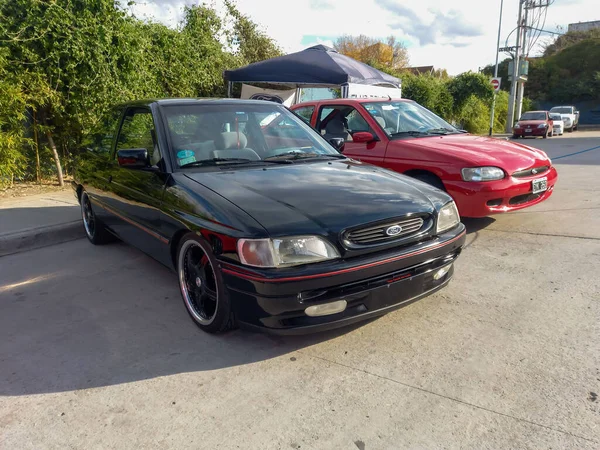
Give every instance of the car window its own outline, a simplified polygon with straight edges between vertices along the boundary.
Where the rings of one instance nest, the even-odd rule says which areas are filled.
[[[553,120],[561,121],[562,120],[562,116],[559,114],[550,114],[550,119]]]
[[[572,114],[573,112],[573,111],[571,107],[554,107],[549,111],[561,114]]]
[[[113,142],[120,118],[122,114],[122,108],[114,108],[105,114],[94,128],[92,132],[87,135],[82,142],[82,146],[97,153],[111,154]]]
[[[546,113],[544,112],[527,112],[523,114],[519,120],[523,121],[532,120],[546,120]]]
[[[456,128],[432,112],[414,102],[404,101],[382,101],[376,102],[363,103],[363,106],[370,115],[374,118],[389,137],[394,138],[405,136],[417,136],[421,135],[426,136],[436,134],[445,134],[460,133]]]
[[[311,120],[315,107],[313,106],[306,106],[294,110],[294,112],[300,116],[306,123],[310,124]]]
[[[322,155],[340,155],[337,151],[319,137],[306,122],[283,107],[266,102],[262,105],[241,103],[237,104],[222,104],[166,105],[161,108],[166,118],[172,152],[179,167],[200,165],[202,161],[227,164],[255,162],[286,154],[295,159],[301,159],[305,155],[312,157]]]
[[[147,150],[152,165],[157,163],[161,158],[159,150],[155,142],[154,125],[151,112],[145,109],[128,109],[125,114],[117,140],[117,150],[142,148]]]
[[[319,119],[317,125],[317,131],[327,140],[334,138],[344,138],[346,142],[353,142],[352,135],[356,132],[373,132],[367,122],[357,109],[348,105],[336,105],[334,106],[322,106],[319,112]]]

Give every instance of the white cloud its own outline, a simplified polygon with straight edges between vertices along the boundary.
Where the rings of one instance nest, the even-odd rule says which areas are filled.
[[[362,34],[382,38],[392,34],[409,44],[409,54],[412,65],[433,65],[437,68],[446,68],[452,75],[468,70],[476,70],[494,61],[500,0],[421,0],[414,2],[397,0],[237,0],[237,7],[256,22],[288,52],[297,51],[314,44],[331,45],[335,37],[345,34]],[[544,28],[553,31],[560,25],[565,27],[568,23],[597,19],[597,0],[555,0],[548,10],[548,14]],[[174,27],[181,18],[182,5],[203,2],[184,0],[147,0],[131,8],[137,16],[147,17],[151,16]],[[518,0],[504,0],[504,8],[501,47],[508,34],[516,27]],[[222,10],[222,0],[212,0],[212,4]],[[514,35],[508,45],[514,45]]]

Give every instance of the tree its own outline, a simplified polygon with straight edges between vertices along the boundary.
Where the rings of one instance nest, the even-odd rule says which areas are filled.
[[[398,41],[394,36],[390,36],[384,41],[362,35],[355,36],[345,35],[338,38],[334,44],[334,48],[340,53],[367,64],[374,66],[380,66],[395,70],[399,70],[408,66],[409,61],[407,49],[403,43]]]
[[[259,28],[257,24],[251,21],[249,17],[241,13],[230,0],[224,1],[228,13],[233,20],[232,30],[229,34],[229,43],[238,48],[235,54],[239,57],[240,66],[268,59],[282,55],[281,49],[277,45],[274,40],[269,37]]]
[[[226,94],[222,74],[225,69],[279,55],[280,51],[274,42],[228,1],[228,14],[223,20],[214,8],[206,6],[192,6],[184,8],[184,19],[177,29],[131,16],[115,0],[0,0],[0,182],[40,171],[32,168],[37,157],[31,155],[38,147],[31,142],[39,142],[40,165],[44,174],[52,167],[60,183],[63,167],[67,168],[70,160],[68,150],[79,146],[84,135],[93,129],[109,106],[133,99],[150,97],[221,96]]]

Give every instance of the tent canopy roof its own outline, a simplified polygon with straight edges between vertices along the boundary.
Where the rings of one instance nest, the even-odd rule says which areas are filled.
[[[302,51],[254,63],[238,69],[225,71],[224,76],[225,80],[233,82],[259,82],[295,85],[300,87],[337,86],[347,83],[374,85],[383,84],[397,86],[401,83],[399,79],[339,53],[332,48],[321,45],[316,45]]]

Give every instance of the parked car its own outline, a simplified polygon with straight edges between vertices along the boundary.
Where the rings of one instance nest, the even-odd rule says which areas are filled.
[[[548,111],[531,111],[523,113],[518,122],[514,125],[513,132],[513,138],[538,137],[543,137],[545,140],[548,136],[553,137],[553,122]]]
[[[575,106],[556,106],[552,108],[551,107],[550,112],[560,114],[564,122],[564,126],[566,131],[571,132],[577,130],[578,128],[580,112],[576,108]]]
[[[86,149],[82,151],[72,186],[80,203],[85,233],[92,244],[103,244],[115,236],[143,251],[176,271],[183,301],[191,318],[204,332],[219,332],[240,324],[277,333],[297,333],[338,327],[389,312],[438,290],[450,282],[454,263],[465,241],[465,229],[452,198],[445,193],[410,178],[347,158],[282,105],[261,101],[173,99],[135,102],[114,108],[86,142]]]
[[[560,114],[556,113],[550,113],[549,116],[553,123],[553,135],[558,135],[562,136],[564,133],[564,122]]]
[[[295,112],[309,122],[326,140],[341,141],[344,145],[344,155],[414,177],[449,193],[457,204],[461,217],[479,217],[520,209],[542,202],[550,196],[558,176],[550,160],[544,152],[514,142],[471,135],[457,129],[430,111],[410,100],[352,99],[338,99],[303,103],[291,107]]]

